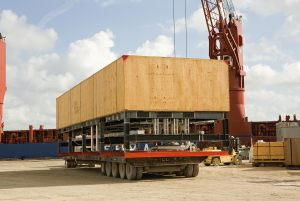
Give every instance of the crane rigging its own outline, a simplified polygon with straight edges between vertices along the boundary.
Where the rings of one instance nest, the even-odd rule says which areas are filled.
[[[237,16],[232,0],[201,0],[206,22],[209,35],[209,57],[212,59],[225,60],[229,67],[229,79],[230,101],[230,111],[228,115],[229,125],[229,133],[233,135],[249,134],[249,124],[247,123],[245,115],[244,98],[245,87],[244,82],[245,73],[243,63],[243,43],[242,20],[242,16]]]

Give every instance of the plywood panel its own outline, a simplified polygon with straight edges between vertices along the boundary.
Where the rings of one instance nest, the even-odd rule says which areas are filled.
[[[286,139],[285,144],[285,161],[286,165],[291,166],[300,166],[300,139],[298,138],[292,138],[290,139]]]
[[[57,127],[60,128],[88,120],[94,118],[101,117],[126,110],[139,111],[168,111],[181,112],[210,111],[225,112],[229,111],[228,67],[221,61],[194,59],[173,58],[128,56],[117,60],[95,74],[91,77],[69,91],[69,112],[67,117],[61,110],[63,99],[58,97],[57,112]]]
[[[124,71],[123,59],[118,59],[116,62],[116,92],[117,104],[116,108],[117,112],[123,111],[125,107],[124,104],[125,88]]]
[[[81,122],[83,122],[89,120],[94,119],[95,115],[94,117],[94,76],[91,76],[91,77],[87,79],[80,84],[81,90],[80,96],[81,112],[80,111],[81,118],[80,116]]]
[[[57,128],[62,128],[71,124],[70,119],[70,91],[69,91],[65,93],[57,99],[57,106],[56,104],[57,110]]]
[[[71,89],[70,94],[71,92],[71,105],[70,109],[71,119],[71,124],[81,123],[81,89],[80,84]]]
[[[117,112],[117,63],[116,61],[111,64],[97,73],[95,77],[97,88],[96,94],[97,100],[97,116],[99,117],[115,113]]]
[[[259,142],[255,144],[253,148],[253,159],[256,160],[284,160],[284,143],[282,142]]]
[[[207,60],[185,59],[177,59],[154,57],[135,57],[124,61],[125,91],[125,108],[129,110],[165,111],[229,111],[228,76],[228,69],[224,62]]]

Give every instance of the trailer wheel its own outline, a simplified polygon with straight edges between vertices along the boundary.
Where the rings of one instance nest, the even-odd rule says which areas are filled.
[[[240,156],[235,156],[234,159],[234,164],[237,165],[241,165],[242,164],[242,160]]]
[[[137,173],[136,174],[136,178],[137,180],[141,180],[143,175],[143,167],[137,167],[136,169]]]
[[[76,168],[77,166],[77,162],[76,161],[72,161],[72,167],[70,168]]]
[[[180,171],[175,173],[177,177],[178,176],[184,176],[184,171]]]
[[[119,173],[118,164],[116,163],[112,163],[112,168],[111,166],[112,171],[112,175],[114,178],[118,178],[119,177]]]
[[[221,162],[219,158],[213,158],[212,161],[212,165],[215,166],[219,166]]]
[[[71,168],[71,161],[66,161],[66,166],[67,168]]]
[[[112,172],[112,166],[110,162],[106,162],[105,169],[106,175],[109,177],[113,175],[111,174]]]
[[[118,167],[119,165],[119,174],[121,179],[125,179],[126,177],[126,165],[123,163],[119,163]]]
[[[212,164],[208,163],[204,163],[205,166],[210,166]]]
[[[184,176],[187,177],[192,177],[193,175],[193,165],[190,165],[190,164],[186,166],[184,172]]]
[[[137,175],[136,172],[137,172],[135,167],[129,164],[126,164],[126,176],[128,180],[135,180]]]
[[[105,168],[105,162],[102,162],[101,165],[101,173],[104,175],[106,175]]]
[[[193,167],[193,172],[192,177],[194,177],[198,176],[199,170],[199,165],[198,164],[194,164]]]

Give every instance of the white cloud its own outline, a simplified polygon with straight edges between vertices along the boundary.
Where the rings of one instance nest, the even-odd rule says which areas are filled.
[[[111,6],[121,2],[122,2],[123,4],[124,0],[120,1],[121,0],[94,0],[94,2],[99,3],[101,3],[101,6],[104,7]],[[144,0],[126,0],[130,3],[139,3],[143,1]]]
[[[275,40],[285,39],[294,42],[300,42],[299,36],[300,32],[300,26],[296,26],[299,24],[300,14],[299,10],[300,6],[300,0],[265,0],[261,1],[245,0],[235,0],[236,4],[240,9],[245,10],[249,10],[253,11],[258,14],[265,16],[269,16],[277,14],[282,15],[279,17],[284,18],[284,22],[278,30],[278,32],[273,34],[276,36]]]
[[[279,13],[283,13],[287,14],[293,12],[293,13],[298,11],[300,5],[300,1],[298,0],[266,0],[262,1],[256,0],[234,0],[235,5],[239,8],[244,9],[249,9],[259,14],[264,15],[271,15]]]
[[[54,128],[56,115],[55,102],[56,97],[86,77],[97,71],[117,58],[117,54],[112,49],[114,46],[114,36],[113,32],[109,30],[101,31],[88,38],[81,39],[70,44],[66,52],[59,54],[51,51],[55,45],[57,34],[53,29],[41,28],[27,22],[26,17],[20,17],[11,11],[4,11],[1,16],[0,23],[6,28],[4,34],[8,36],[7,41],[8,55],[12,54],[17,51],[18,53],[14,57],[8,56],[7,62],[7,94],[5,101],[4,111],[5,129],[27,129],[30,123],[37,127],[42,124],[49,128]],[[144,55],[171,56],[173,52],[173,46],[171,38],[161,35],[152,41],[147,41],[138,48],[133,54]],[[31,34],[31,38],[37,38],[41,43],[34,43],[22,44],[13,43],[13,41],[20,41],[16,32]],[[16,24],[9,26],[9,22],[13,22]]]
[[[67,90],[77,82],[81,80],[110,62],[116,58],[116,54],[110,50],[114,46],[113,37],[113,33],[109,30],[97,32],[94,36],[80,40],[71,43],[68,50],[60,55],[51,51],[55,44],[57,37],[56,32],[52,29],[44,28],[40,28],[33,24],[29,24],[24,16],[19,17],[11,11],[7,10],[1,13],[0,21],[1,31],[6,37],[7,51],[7,94],[5,98],[4,113],[5,129],[27,129],[29,124],[36,126],[43,124],[48,128],[54,128],[56,115],[55,100],[58,95]]]
[[[246,113],[250,120],[254,121],[259,120],[276,120],[279,114],[285,115],[300,114],[300,99],[298,91],[300,91],[300,61],[295,63],[287,64],[283,65],[282,69],[276,70],[267,65],[260,64],[247,68],[246,87]]]
[[[253,63],[258,63],[262,62],[267,63],[282,62],[287,60],[291,60],[291,58],[282,48],[281,49],[277,43],[269,39],[263,38],[262,37],[259,41],[253,42],[249,42],[247,41],[245,45],[245,53],[244,55],[246,63],[250,62]]]
[[[14,50],[9,52],[15,55],[21,51],[28,53],[35,52],[45,52],[51,49],[54,45],[57,38],[57,33],[52,29],[43,29],[33,25],[29,24],[25,16],[18,16],[10,10],[3,10],[0,15],[0,24],[2,35],[6,36],[6,40],[8,45],[8,50]]]
[[[207,30],[207,27],[203,11],[202,7],[200,7],[200,8],[193,12],[187,19],[187,26],[188,30],[193,30],[198,32],[202,32]],[[185,31],[185,26],[186,28],[185,22],[185,18],[180,18],[175,21],[175,29],[176,33],[179,33]],[[173,23],[174,22],[168,22],[167,25],[163,24],[159,24],[160,27],[163,32],[168,32],[166,33],[174,32]]]
[[[147,40],[142,46],[137,48],[134,52],[129,52],[129,54],[134,55],[156,56],[172,56],[173,54],[174,46],[173,48],[173,43],[171,38],[163,35],[159,35],[154,41],[151,41]]]
[[[106,1],[102,1],[101,4],[103,7],[109,6],[115,4],[116,2],[116,0],[104,0]]]
[[[68,64],[71,68],[70,70],[76,74],[78,74],[77,77],[85,77],[93,73],[102,68],[117,58],[117,55],[111,50],[114,46],[114,40],[113,42],[114,36],[111,30],[107,30],[105,31],[100,31],[90,38],[79,40],[70,44],[67,58]]]

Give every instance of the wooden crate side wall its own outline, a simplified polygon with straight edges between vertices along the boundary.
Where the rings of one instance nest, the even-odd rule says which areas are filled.
[[[116,61],[116,95],[117,103],[116,108],[117,112],[119,112],[124,111],[125,106],[124,102],[125,92],[125,86],[124,69],[124,63],[122,58]]]
[[[129,86],[125,88],[125,109],[130,110],[165,111],[229,111],[228,67],[223,62],[206,60],[182,59],[172,59],[156,57],[152,58],[136,57],[130,58],[124,62],[125,86]]]
[[[300,166],[300,139],[292,139],[293,156],[293,161],[292,161],[296,166]]]
[[[81,123],[82,122],[93,119],[95,118],[94,111],[94,75],[84,81],[80,84],[81,89],[80,98],[80,103],[81,104],[80,111],[81,109],[80,114]]]
[[[57,124],[56,122],[57,128],[62,128],[71,124],[70,119],[70,91],[68,91],[61,96],[57,98],[57,106],[56,104],[57,110]]]
[[[123,67],[122,58],[112,63],[108,66],[95,74],[95,82],[94,80],[95,85],[94,96],[95,98],[94,103],[95,101],[94,107],[96,107],[96,117],[100,117],[112,114],[119,112],[124,111],[124,97],[124,87],[125,89],[124,82]]]
[[[293,139],[286,139],[285,144],[285,161],[286,165],[296,166],[300,166],[300,140],[299,138],[295,138]]]
[[[285,159],[284,148],[284,143],[282,142],[259,142],[261,143],[256,143],[253,147],[253,159],[256,160],[283,160]]]
[[[78,85],[73,88],[72,88],[70,92],[71,94],[71,105],[70,109],[71,109],[70,113],[71,117],[71,125],[74,124],[80,123],[81,121],[81,87],[82,86]]]

